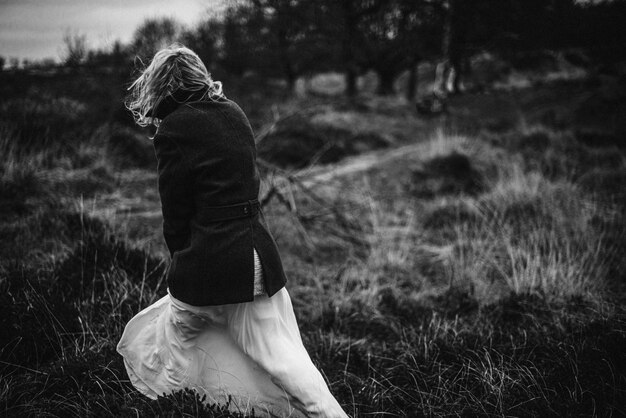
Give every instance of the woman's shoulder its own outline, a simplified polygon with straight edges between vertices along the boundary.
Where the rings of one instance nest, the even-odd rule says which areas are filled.
[[[247,118],[239,106],[231,100],[223,99],[223,100],[191,102],[183,104],[162,120],[155,137],[167,137],[177,144],[183,151],[188,149],[190,153],[211,149],[217,153],[218,149],[230,150],[241,142],[232,140],[236,137],[254,143],[254,134]]]
[[[196,129],[219,129],[225,118],[231,121],[238,119],[247,121],[245,114],[235,102],[226,98],[221,98],[216,100],[207,100],[190,102],[182,104],[162,120],[159,130],[165,133],[178,133]]]
[[[160,123],[157,131],[157,135],[172,137],[188,137],[198,133],[206,132],[207,130],[214,131],[218,124],[216,119],[220,117],[219,112],[214,106],[208,106],[198,103],[186,103],[179,106],[172,112],[165,117]]]

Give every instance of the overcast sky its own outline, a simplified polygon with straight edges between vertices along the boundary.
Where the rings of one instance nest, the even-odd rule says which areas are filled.
[[[169,16],[186,25],[192,25],[209,13],[217,11],[226,0],[0,0],[0,56],[33,59],[52,58],[59,59],[64,31],[69,30],[73,33],[86,34],[89,48],[96,48],[111,45],[117,38],[127,43],[131,38],[134,30],[145,18],[152,17]]]

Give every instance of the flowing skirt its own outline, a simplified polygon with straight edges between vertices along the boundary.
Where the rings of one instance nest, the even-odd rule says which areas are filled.
[[[249,412],[254,408],[256,416],[303,417],[347,417],[329,390],[322,376],[312,362],[302,342],[288,292],[284,288],[272,296],[256,296],[253,302],[217,306],[197,307],[186,304],[168,294],[130,319],[116,349],[123,357],[127,372],[132,383],[141,393],[152,398],[185,388],[192,388],[201,395],[206,395],[208,403],[226,404],[231,395],[230,411]]]

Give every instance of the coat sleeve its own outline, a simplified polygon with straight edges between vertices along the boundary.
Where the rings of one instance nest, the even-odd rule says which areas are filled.
[[[193,180],[190,174],[190,168],[179,146],[168,136],[157,133],[154,139],[154,143],[158,164],[158,187],[161,200],[163,219],[163,234],[170,254],[173,258],[174,253],[188,246],[190,238],[190,221],[194,212],[193,189]]]

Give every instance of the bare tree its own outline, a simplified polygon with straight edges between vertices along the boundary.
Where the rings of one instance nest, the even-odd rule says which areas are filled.
[[[195,28],[185,30],[180,36],[183,43],[197,53],[207,68],[211,70],[218,61],[220,52],[220,43],[222,40],[223,22],[216,18],[210,18],[204,20],[197,24]]]
[[[63,50],[62,61],[69,67],[76,68],[82,63],[83,63],[87,56],[87,44],[86,35],[75,32],[73,34],[68,28],[63,35]]]
[[[158,50],[176,41],[181,31],[181,25],[172,18],[162,17],[164,18],[155,18],[147,19],[135,30],[132,43],[132,49],[134,53],[142,59],[151,59]]]

